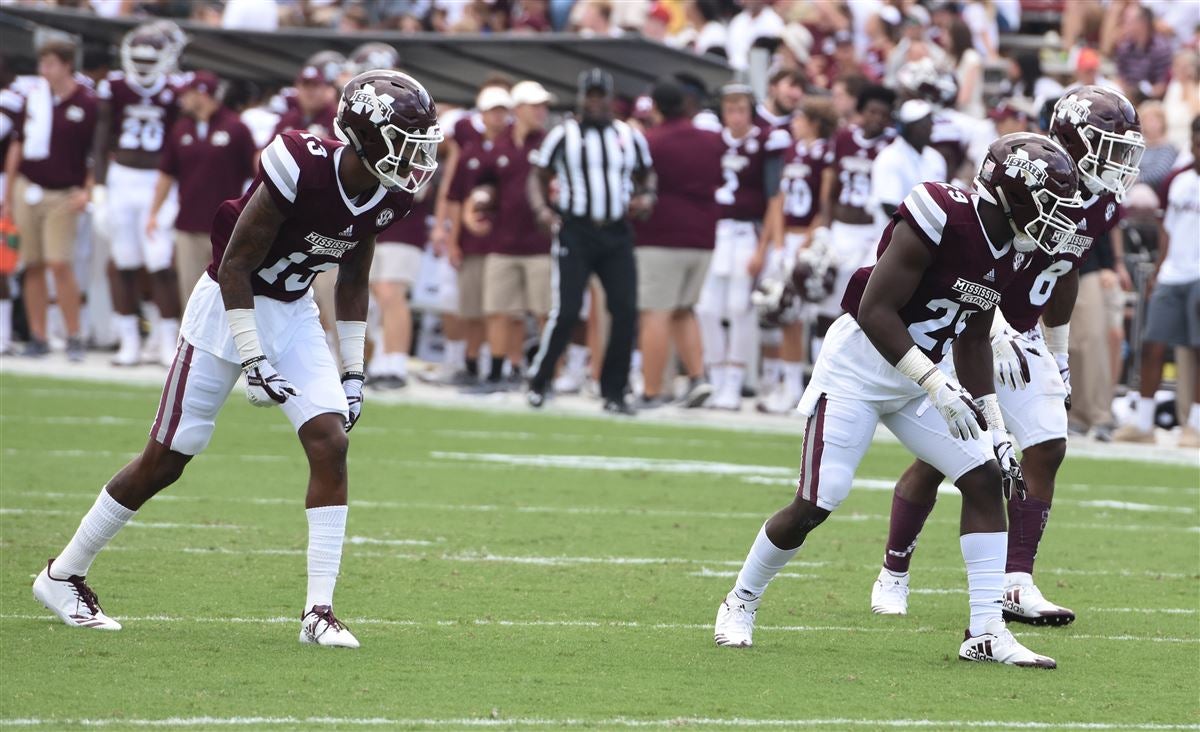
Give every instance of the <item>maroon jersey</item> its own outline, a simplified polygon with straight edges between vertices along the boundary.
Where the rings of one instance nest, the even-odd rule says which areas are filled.
[[[894,139],[894,134],[890,130],[873,138],[865,138],[857,124],[838,131],[833,138],[830,156],[832,164],[840,182],[841,188],[837,203],[848,208],[859,210],[865,216],[870,215],[871,179],[872,163],[880,151]]]
[[[517,256],[547,254],[551,251],[551,239],[539,229],[526,195],[526,184],[531,168],[530,156],[536,154],[546,133],[540,130],[531,131],[521,145],[517,143],[512,128],[495,141],[495,147],[479,173],[480,183],[493,183],[497,188],[498,199],[496,203],[497,215],[489,238],[493,240],[492,250],[498,253]]]
[[[15,135],[16,127],[20,120],[24,102],[22,98],[15,90],[7,89],[0,89],[0,161],[6,160],[9,147]]]
[[[469,112],[459,117],[451,127],[449,135],[462,150],[472,145],[483,143],[485,129],[480,114],[476,112]]]
[[[794,113],[779,115],[772,112],[764,103],[761,102],[756,105],[754,112],[754,125],[761,127],[766,127],[770,130],[781,130],[790,135],[790,125],[795,115]]]
[[[172,129],[179,112],[178,100],[182,79],[162,75],[151,87],[142,87],[119,71],[112,71],[97,85],[97,97],[110,105],[111,123],[109,149],[113,151],[136,151],[157,154],[161,151],[168,132]]]
[[[783,196],[783,210],[786,227],[805,227],[812,224],[818,207],[817,203],[823,171],[831,163],[831,151],[828,141],[820,139],[811,142],[797,141],[785,151],[782,170],[781,189]]]
[[[496,145],[492,140],[482,140],[477,143],[473,143],[462,149],[447,195],[447,200],[462,204],[474,189],[481,184],[484,171],[494,165]],[[464,226],[460,227],[458,244],[464,256],[479,255],[494,251],[493,236],[496,230],[496,216],[491,214],[485,217],[490,223],[492,227],[488,234],[481,236],[475,235]]]
[[[191,117],[183,117],[176,123],[167,139],[159,165],[160,170],[177,180],[179,188],[179,210],[174,227],[187,232],[210,232],[215,212],[223,201],[239,197],[247,180],[254,176],[253,161],[256,148],[252,134],[236,113],[220,106],[206,125],[200,125]]]
[[[1016,252],[1008,240],[998,249],[987,236],[976,210],[978,196],[943,183],[922,183],[913,190],[893,215],[881,239],[878,252],[880,256],[890,243],[893,230],[901,220],[915,231],[932,255],[932,262],[923,275],[912,297],[900,310],[899,314],[915,344],[935,363],[940,362],[973,314],[990,310],[1001,302],[1001,294],[1030,262],[1029,257]],[[857,318],[860,301],[874,266],[859,269],[852,276],[842,300],[842,308]]]
[[[428,241],[432,215],[434,210],[432,186],[428,186],[419,192],[418,197],[414,200],[412,209],[408,215],[403,217],[397,217],[393,224],[379,234],[377,238],[377,244],[406,244],[423,249]]]
[[[98,102],[92,90],[82,84],[78,84],[75,91],[64,99],[53,99],[48,156],[34,160],[23,154],[18,172],[30,181],[46,189],[55,190],[83,186],[87,178],[93,137],[98,118]],[[20,115],[13,134],[14,145],[31,133],[28,108]]]
[[[218,267],[238,219],[254,192],[263,185],[275,204],[286,217],[260,267],[252,277],[253,293],[281,301],[294,301],[305,295],[318,272],[334,269],[339,263],[355,256],[359,242],[389,227],[394,220],[408,214],[413,204],[412,194],[404,192],[391,193],[381,185],[351,201],[343,189],[337,170],[341,156],[355,153],[339,142],[320,138],[307,132],[291,131],[278,136],[262,153],[260,172],[248,190],[238,199],[225,201],[218,209],[212,228],[213,260],[208,269],[209,276],[216,280]]]
[[[281,116],[275,130],[275,135],[279,135],[290,130],[302,130],[323,138],[334,137],[334,120],[336,113],[336,105],[330,105],[309,116],[298,106],[290,109]]]
[[[720,134],[725,148],[721,159],[723,184],[716,192],[715,199],[720,208],[719,219],[761,221],[765,213],[769,187],[774,183],[767,180],[767,160],[769,156],[781,154],[791,140],[783,129],[773,129],[765,125],[754,125],[745,137],[736,140],[727,129]]]
[[[1083,217],[1079,222],[1076,234],[1070,235],[1054,234],[1053,241],[1059,247],[1054,257],[1039,256],[1034,266],[1022,270],[1006,289],[1000,306],[1004,317],[1016,331],[1025,332],[1035,327],[1060,277],[1080,267],[1089,254],[1094,239],[1114,228],[1121,218],[1121,208],[1111,193],[1085,199]]]
[[[648,220],[634,222],[635,242],[640,246],[712,249],[715,245],[715,228],[720,211],[713,203],[715,193],[723,184],[723,156],[727,148],[720,133],[696,127],[689,118],[665,122],[646,131],[645,135],[658,177],[657,201]]]

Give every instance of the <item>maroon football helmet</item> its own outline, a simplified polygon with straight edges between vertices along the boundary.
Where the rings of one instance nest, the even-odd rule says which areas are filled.
[[[390,45],[379,42],[369,42],[361,45],[349,55],[346,65],[346,70],[353,75],[376,69],[398,69],[400,65],[400,56],[396,49]]]
[[[411,76],[394,70],[373,70],[356,75],[343,89],[335,121],[335,135],[351,147],[388,190],[416,193],[431,179],[437,168],[436,151],[443,138],[434,101],[423,86]]]
[[[127,79],[142,87],[150,87],[166,74],[176,71],[179,57],[187,41],[183,33],[175,23],[165,20],[158,20],[139,25],[123,37],[120,49],[121,65]]]
[[[1077,227],[1076,213],[1082,207],[1075,164],[1063,147],[1047,137],[1033,133],[1017,132],[999,138],[990,145],[975,181],[975,188],[983,199],[1001,207],[1007,216],[1014,233],[1013,247],[1022,252],[1031,252],[1036,246],[1049,254],[1054,254],[1062,238],[1073,235]]]
[[[1138,178],[1141,159],[1145,149],[1139,117],[1133,105],[1120,92],[1104,87],[1090,85],[1071,90],[1055,103],[1049,134],[1065,148],[1077,164],[1081,183],[1093,194],[1113,193],[1119,203]]]
[[[314,78],[332,86],[337,86],[339,78],[347,66],[347,58],[340,53],[332,50],[326,50],[314,54],[307,59],[299,76],[304,79]]]

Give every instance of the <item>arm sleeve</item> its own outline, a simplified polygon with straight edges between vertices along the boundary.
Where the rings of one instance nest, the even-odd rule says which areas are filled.
[[[286,214],[290,213],[295,203],[299,189],[300,179],[300,168],[290,147],[287,143],[288,138],[280,134],[263,151],[261,159],[262,180],[280,211]]]
[[[941,240],[947,222],[948,214],[939,194],[936,184],[922,183],[915,187],[898,207],[895,215],[906,221],[931,251],[936,252]]]

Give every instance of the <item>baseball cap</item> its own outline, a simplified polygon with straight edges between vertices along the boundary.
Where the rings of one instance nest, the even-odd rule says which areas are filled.
[[[192,78],[185,87],[185,91],[197,91],[205,94],[211,96],[215,95],[220,82],[219,78],[213,72],[200,70],[194,73]]]
[[[479,111],[484,112],[497,108],[513,109],[514,104],[514,100],[508,91],[501,87],[495,86],[489,86],[480,92],[476,101],[476,106]]]
[[[553,97],[539,82],[528,80],[517,83],[511,90],[511,99],[514,105],[533,105],[548,104],[552,102]]]
[[[904,124],[910,124],[923,119],[931,114],[933,110],[931,105],[926,101],[918,99],[911,99],[902,104],[896,116],[898,121]]]
[[[321,68],[315,65],[306,65],[301,70],[297,76],[296,81],[297,84],[313,83],[326,83],[325,76]]]
[[[593,68],[580,73],[578,80],[578,88],[580,92],[585,94],[590,91],[599,90],[609,95],[613,94],[614,84],[612,75],[600,68]]]

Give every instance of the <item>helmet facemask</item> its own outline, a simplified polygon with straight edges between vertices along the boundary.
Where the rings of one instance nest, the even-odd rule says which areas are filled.
[[[1130,130],[1123,135],[1099,129],[1093,125],[1087,125],[1080,130],[1080,134],[1089,151],[1077,164],[1081,180],[1093,194],[1112,193],[1119,203],[1136,181],[1140,172],[1140,163],[1146,147],[1141,133]]]
[[[1002,189],[996,190],[1000,205],[1006,213],[1014,234],[1013,245],[1018,252],[1027,253],[1039,248],[1049,255],[1054,256],[1062,241],[1076,233],[1078,225],[1076,220],[1071,217],[1070,212],[1082,209],[1082,201],[1077,191],[1069,198],[1060,197],[1045,187],[1029,190],[1029,201],[1010,201]],[[1020,221],[1028,222],[1021,226]]]
[[[121,66],[126,76],[136,84],[144,88],[152,86],[163,76],[176,70],[179,56],[187,40],[176,29],[172,30],[168,23],[167,27],[151,25],[150,29],[142,28],[131,33],[122,40],[120,50]],[[154,34],[160,34],[157,41]]]
[[[345,129],[340,123],[334,126],[337,137],[353,147],[368,169],[389,190],[416,194],[432,177],[437,169],[437,147],[445,138],[437,125],[424,130],[405,130],[390,123],[379,128],[382,145],[386,148],[373,162],[364,145],[350,129]]]

